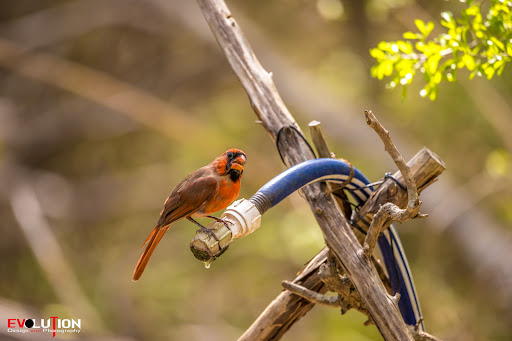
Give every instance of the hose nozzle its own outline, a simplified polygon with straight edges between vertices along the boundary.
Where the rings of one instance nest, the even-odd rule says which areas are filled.
[[[213,221],[206,228],[210,230],[215,237],[208,233],[200,231],[196,234],[190,244],[191,251],[198,260],[205,262],[205,264],[209,264],[223,253],[224,253],[234,239],[242,238],[251,233],[259,227],[261,223],[261,215],[256,206],[251,201],[244,199],[240,199],[231,204],[220,217],[226,223]]]

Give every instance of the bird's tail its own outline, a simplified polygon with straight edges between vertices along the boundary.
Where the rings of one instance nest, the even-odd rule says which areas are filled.
[[[146,248],[142,254],[134,270],[133,277],[132,281],[137,281],[141,276],[153,252],[165,233],[169,228],[170,225],[163,227],[157,226],[151,233],[144,243],[142,247],[143,247],[147,244]]]

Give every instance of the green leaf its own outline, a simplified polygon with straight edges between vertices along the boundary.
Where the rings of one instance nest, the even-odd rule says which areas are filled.
[[[419,35],[415,33],[408,31],[410,32],[406,32],[403,34],[403,38],[406,39],[418,39],[422,37],[422,35]]]
[[[441,57],[441,55],[437,54],[438,55],[434,55],[427,59],[427,67],[428,71],[430,74],[434,74],[437,70],[439,61]]]
[[[453,71],[446,73],[445,77],[448,82],[455,82],[456,80],[455,71],[457,70],[453,70]]]
[[[418,28],[421,33],[425,36],[427,35],[426,32],[426,27],[424,22],[420,19],[416,19],[415,22],[415,24]]]
[[[497,70],[506,62],[503,60],[500,60],[496,61],[496,62],[492,64],[492,67],[496,70]]]
[[[438,85],[436,84],[437,85],[433,85],[429,95],[429,99],[432,101],[435,101],[437,97],[438,91]]]
[[[403,53],[409,54],[413,52],[413,49],[411,43],[407,43],[403,41],[397,41],[397,45],[400,51],[405,52]]]
[[[379,65],[380,64],[376,64],[371,67],[370,72],[372,77],[382,79],[378,77]]]
[[[512,57],[512,43],[508,43],[506,47],[507,54]]]
[[[467,54],[464,54],[462,58],[462,61],[468,69],[469,71],[473,71],[475,69],[476,65],[476,64],[473,57]]]
[[[426,26],[424,35],[427,36],[431,33],[434,28],[434,23],[429,21]]]
[[[378,44],[377,48],[383,51],[388,52],[392,52],[391,47],[391,43],[383,41],[382,41]]]
[[[436,84],[439,84],[441,82],[442,78],[442,72],[439,72],[439,71],[435,73],[433,79],[432,77],[432,82]]]
[[[487,79],[491,79],[493,76],[495,72],[495,69],[491,67],[487,67],[484,72],[485,72]]]
[[[506,63],[503,63],[497,70],[497,74],[499,77],[502,73],[506,65]]]
[[[503,43],[496,38],[494,37],[490,37],[490,39],[497,47],[503,51],[505,51],[505,48]]]
[[[382,68],[382,72],[384,76],[390,76],[393,72],[393,62],[389,60],[386,60],[382,62],[380,67]]]
[[[370,50],[370,55],[374,58],[379,60],[380,59],[384,59],[386,58],[386,54],[381,50],[378,48],[374,48]]]
[[[464,10],[465,14],[467,14],[469,16],[475,16],[479,14],[480,14],[480,7],[476,5],[473,5]]]
[[[417,42],[415,45],[415,47],[418,51],[423,52],[424,52],[424,50],[426,46],[423,42],[419,41],[421,42]]]

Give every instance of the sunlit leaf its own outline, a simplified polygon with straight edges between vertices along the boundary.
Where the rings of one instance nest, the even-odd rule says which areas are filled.
[[[427,36],[431,33],[434,28],[434,23],[429,21],[426,26],[424,35]]]
[[[484,72],[485,72],[486,76],[487,79],[491,79],[493,76],[495,72],[495,69],[492,67],[487,67]]]
[[[405,52],[403,53],[409,54],[413,52],[412,44],[401,41],[399,41],[398,40],[397,45],[400,51]]]
[[[403,34],[403,38],[406,39],[418,39],[422,36],[415,33],[408,31],[410,32],[406,32]]]
[[[441,57],[440,55],[434,55],[427,60],[427,66],[430,73],[433,74],[437,71],[438,64]]]
[[[370,50],[370,54],[373,58],[378,59],[384,59],[386,58],[386,54],[381,50],[378,48],[374,48]]]
[[[495,37],[491,37],[490,39],[497,47],[503,51],[505,51],[505,47],[504,44]]]
[[[438,86],[437,84],[433,86],[432,87],[432,88],[429,95],[429,99],[432,101],[436,100],[438,92]]]
[[[467,54],[466,54],[462,57],[462,61],[464,64],[468,69],[468,70],[472,71],[475,69],[476,65],[475,61],[473,57]]]
[[[426,27],[424,22],[421,19],[417,19],[413,22],[415,22],[415,24],[421,33],[426,36]]]

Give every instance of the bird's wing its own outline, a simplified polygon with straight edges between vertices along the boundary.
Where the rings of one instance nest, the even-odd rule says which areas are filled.
[[[165,226],[179,219],[189,216],[194,213],[206,202],[212,199],[218,191],[219,185],[217,177],[212,174],[206,175],[204,171],[197,174],[195,172],[181,182],[171,194],[165,203],[157,226]]]

